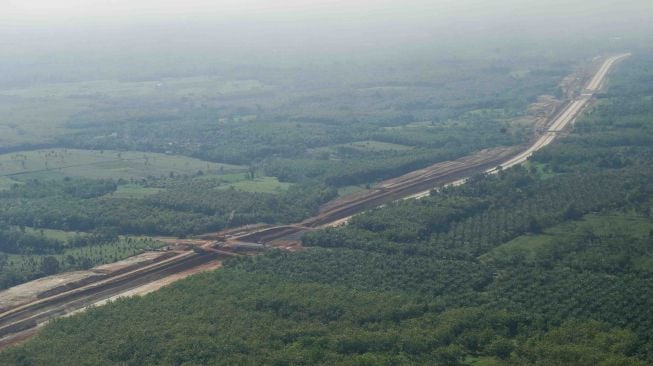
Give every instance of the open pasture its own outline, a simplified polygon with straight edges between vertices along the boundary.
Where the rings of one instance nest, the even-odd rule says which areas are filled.
[[[95,179],[140,179],[150,177],[185,175],[194,175],[200,173],[210,173],[217,174],[242,170],[243,168],[238,166],[208,162],[193,158],[155,153],[136,152],[132,151],[124,152],[106,150],[102,151],[70,149],[47,149],[5,154],[0,155],[0,176],[17,180],[32,179],[46,179],[68,177],[81,177]]]

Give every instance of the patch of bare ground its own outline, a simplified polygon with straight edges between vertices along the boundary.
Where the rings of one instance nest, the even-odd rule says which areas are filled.
[[[260,224],[254,224],[246,225],[234,228],[229,228],[216,232],[208,233],[197,236],[197,238],[205,240],[211,240],[217,237],[228,237],[241,235],[241,234],[258,230],[263,229],[271,226],[268,224],[258,223]]]
[[[146,252],[120,261],[95,267],[88,270],[63,273],[42,278],[9,288],[0,292],[0,313],[34,301],[41,298],[49,296],[83,286],[91,283],[154,263],[168,258],[178,253],[170,252]]]
[[[374,196],[380,193],[389,191],[413,182],[418,182],[427,180],[453,170],[459,169],[468,165],[484,161],[489,161],[503,158],[514,154],[517,149],[516,147],[499,147],[497,148],[484,149],[468,156],[452,161],[447,161],[434,164],[425,168],[408,173],[399,177],[386,180],[379,183],[368,189],[338,198],[327,203],[320,208],[320,213],[324,213],[353,202],[365,200],[366,198]]]
[[[282,238],[283,239],[274,240],[266,244],[268,247],[286,250],[292,252],[297,252],[302,250],[305,248],[301,244],[301,240],[297,239],[293,240],[289,240]]]
[[[563,102],[550,95],[539,96],[536,102],[529,105],[525,116],[511,121],[511,125],[516,126],[523,126],[529,128],[533,128],[534,134],[538,131],[546,129],[547,126],[550,120],[562,106]]]
[[[346,225],[351,219],[351,215],[350,217],[346,217],[318,227],[319,228],[337,227]]]
[[[93,280],[103,278],[104,276],[89,270],[87,271],[79,271],[63,273],[58,275],[50,276],[39,279],[15,286],[0,292],[0,313],[21,305],[29,303],[38,299],[40,294],[59,287]]]
[[[192,275],[217,269],[222,267],[222,261],[216,260],[204,264],[169,276],[147,284],[129,290],[97,302],[89,306],[100,306],[120,298],[139,296],[143,296],[158,290],[177,281],[184,279]],[[67,314],[66,316],[72,315],[86,310],[89,307],[86,307]]]
[[[187,270],[161,279],[116,295],[104,300],[96,302],[89,306],[72,312],[64,316],[70,316],[84,311],[90,307],[101,306],[109,302],[121,298],[136,296],[142,296],[158,290],[177,281],[184,279],[192,275],[220,268],[222,265],[222,261],[216,260]],[[24,331],[19,332],[13,335],[0,339],[0,350],[7,348],[5,347],[20,345],[28,340],[38,332],[38,330],[49,322],[44,322],[35,327]]]
[[[183,239],[172,237],[154,237],[155,240],[168,244],[170,246],[180,245],[195,246],[200,246],[205,245],[210,241],[203,239]]]
[[[27,341],[38,332],[41,326],[45,325],[45,323],[39,326],[20,332],[15,334],[11,336],[0,339],[0,351],[10,346],[16,346],[26,342]]]

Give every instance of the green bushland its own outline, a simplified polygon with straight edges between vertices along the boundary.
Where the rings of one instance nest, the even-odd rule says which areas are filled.
[[[320,205],[355,186],[363,187],[440,161],[458,158],[482,148],[518,144],[530,135],[532,126],[515,123],[528,117],[527,107],[541,94],[559,94],[558,82],[579,62],[572,57],[546,60],[512,57],[490,61],[476,52],[458,60],[456,65],[444,63],[436,72],[426,60],[387,72],[351,74],[334,65],[313,76],[322,81],[314,83],[270,71],[253,77],[228,79],[211,76],[182,77],[141,80],[97,80],[43,84],[37,83],[0,89],[0,108],[12,109],[0,123],[0,128],[11,130],[0,148],[0,222],[12,226],[23,226],[70,231],[90,231],[109,228],[125,235],[166,235],[185,236],[259,222],[274,224],[297,222],[316,213]]]
[[[4,149],[19,151],[22,146],[56,146],[59,138],[75,131],[75,127],[68,124],[77,115],[106,108],[105,102],[109,100],[148,100],[152,102],[163,100],[178,100],[190,98],[242,97],[259,95],[265,92],[266,86],[255,80],[226,80],[222,78],[209,76],[166,78],[154,81],[101,80],[57,83],[40,83],[24,86],[0,89],[0,115],[4,116],[0,124],[0,144]]]
[[[574,132],[532,157],[537,169],[517,167],[489,177],[478,176],[461,187],[447,188],[424,199],[399,202],[354,217],[346,227],[316,231],[303,238],[307,249],[298,253],[271,251],[259,256],[229,260],[221,270],[192,277],[143,298],[121,300],[86,313],[53,322],[31,341],[0,353],[0,361],[9,364],[56,365],[306,364],[527,365],[645,365],[653,363],[653,292],[651,267],[653,250],[653,144],[647,143],[653,136],[653,90],[640,81],[652,78],[653,58],[649,54],[623,63],[610,81],[610,92],[602,96],[591,113],[578,121]],[[542,171],[556,173],[543,177]]]
[[[90,268],[97,265],[115,262],[135,255],[143,251],[160,247],[165,244],[146,237],[128,237],[120,236],[108,229],[96,231],[91,233],[17,227],[0,226],[0,290],[34,279],[63,272]]]
[[[226,183],[216,188],[219,189],[234,189],[245,192],[256,193],[277,193],[285,191],[290,187],[290,183],[280,182],[276,177],[255,177],[251,179],[247,179],[242,175],[243,179],[230,182],[224,182]]]
[[[47,149],[12,153],[0,155],[0,175],[20,180],[37,179],[60,179],[66,177],[75,177],[93,179],[114,179],[137,180],[149,177],[156,177],[173,175],[194,175],[200,172],[204,174],[223,174],[231,172],[247,170],[244,167],[208,162],[186,157],[133,151],[119,151],[64,149]]]
[[[20,184],[20,182],[13,180],[9,178],[4,177],[0,177],[0,190],[4,190],[9,189],[15,184]]]
[[[208,179],[195,177],[154,178],[137,181],[139,189],[127,181],[78,179],[52,180],[30,180],[4,191],[0,191],[0,222],[8,225],[23,226],[70,231],[90,231],[105,228],[109,228],[121,234],[150,234],[182,236],[193,233],[202,233],[219,230],[227,226],[238,226],[251,223],[263,222],[274,223],[298,221],[316,211],[319,205],[336,196],[336,190],[319,184],[297,186],[293,185],[284,190],[276,190],[284,186],[270,180],[261,182],[254,180],[244,189],[249,188],[250,192],[235,189],[241,182],[224,183],[219,179]],[[127,190],[118,188],[127,185]],[[264,189],[269,192],[255,192]]]
[[[109,193],[112,197],[123,198],[141,198],[161,192],[165,188],[144,187],[140,185],[132,183],[126,183],[128,184],[119,185],[115,191]]]

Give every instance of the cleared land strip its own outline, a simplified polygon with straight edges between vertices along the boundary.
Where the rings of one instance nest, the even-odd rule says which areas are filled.
[[[515,156],[494,167],[485,171],[486,174],[493,174],[505,169],[524,163],[537,151],[552,143],[560,132],[564,130],[570,123],[573,123],[588,105],[592,99],[594,93],[598,92],[603,84],[608,73],[616,63],[630,56],[630,52],[611,57],[605,61],[591,80],[581,95],[567,104],[566,108],[555,117],[549,128],[533,143],[526,149]],[[431,191],[423,191],[408,198],[421,198],[429,195]],[[464,184],[465,179],[450,181],[446,185],[457,185]]]
[[[509,168],[524,162],[535,152],[550,144],[556,137],[558,133],[564,129],[577,118],[587,105],[589,104],[594,93],[598,92],[608,73],[617,62],[630,56],[629,53],[615,56],[606,60],[586,88],[585,92],[575,100],[571,102],[559,117],[554,121],[549,129],[532,145],[525,151],[504,163],[494,168],[487,171],[487,173],[494,173],[501,169]]]
[[[3,313],[0,318],[0,336],[3,337],[28,330],[54,317],[59,317],[102,300],[143,285],[189,269],[204,264],[217,258],[218,254],[210,252],[197,254],[190,252],[186,255],[181,255],[160,263],[104,281],[99,282],[43,299],[38,300]]]
[[[607,74],[614,64],[631,54],[623,54],[607,59],[589,83],[584,94],[567,104],[564,110],[555,117],[548,130],[533,143],[522,150],[518,147],[486,150],[465,158],[450,162],[441,163],[388,181],[372,190],[347,201],[341,201],[325,206],[319,215],[294,225],[262,229],[255,228],[224,239],[216,235],[207,235],[203,237],[245,242],[267,242],[290,236],[295,236],[304,231],[341,222],[352,215],[388,202],[407,197],[428,193],[430,189],[437,185],[464,183],[467,177],[480,173],[492,173],[502,169],[522,163],[536,151],[551,143],[559,133],[584,110],[593,94],[601,87]],[[180,255],[150,267],[123,274],[114,278],[75,289],[53,296],[44,298],[0,314],[0,337],[22,339],[33,334],[33,329],[51,318],[62,316],[86,307],[91,304],[126,293],[133,289],[202,265],[228,252],[208,250]],[[0,339],[0,347],[12,342],[3,343]]]
[[[588,84],[585,90],[581,95],[567,103],[563,110],[554,117],[547,130],[529,146],[486,150],[452,162],[444,162],[383,182],[372,189],[328,204],[323,208],[318,216],[306,220],[299,224],[307,230],[318,227],[330,226],[345,222],[353,215],[362,211],[376,207],[384,203],[403,198],[420,198],[430,194],[430,190],[439,185],[462,185],[468,177],[478,173],[492,174],[504,169],[523,163],[535,152],[550,144],[562,130],[575,120],[590,102],[593,94],[598,91],[611,68],[619,61],[631,55],[627,53],[614,56],[606,59]],[[290,227],[278,227],[261,230],[234,238],[235,241],[268,242],[280,239],[288,235],[295,235],[300,228]]]

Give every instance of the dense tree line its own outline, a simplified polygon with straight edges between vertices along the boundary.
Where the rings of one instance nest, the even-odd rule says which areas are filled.
[[[227,226],[234,226],[262,222],[274,223],[298,221],[316,212],[319,206],[335,196],[336,190],[319,184],[295,186],[280,194],[264,193],[251,193],[230,189],[219,189],[220,181],[194,179],[188,177],[165,185],[167,189],[157,194],[141,199],[114,197],[110,193],[116,190],[116,183],[111,181],[93,181],[73,179],[58,181],[31,181],[24,185],[17,185],[8,191],[0,192],[0,221],[8,225],[56,229],[71,231],[91,231],[103,228],[109,228],[123,234],[146,234],[185,235],[219,230]],[[151,185],[160,186],[158,182],[150,182]]]
[[[54,252],[60,249],[62,245],[61,241],[29,233],[25,233],[25,231],[15,227],[3,226],[5,227],[0,227],[0,251],[6,253],[38,252],[43,253]]]
[[[108,236],[108,233],[80,234],[73,236],[66,240],[52,238],[44,234],[31,234],[34,241],[50,243],[51,247],[35,248],[18,247],[16,252],[0,252],[0,290],[56,273],[88,269],[95,266],[115,262],[140,253],[144,250],[150,250],[163,244],[149,238]],[[18,238],[17,242],[21,244],[25,243],[26,239]]]
[[[28,232],[24,226],[6,226],[0,226],[0,252],[15,254],[38,254],[59,253],[65,248],[77,248],[114,242],[118,237],[116,231],[110,228],[100,228],[90,233],[78,234],[66,240],[54,239],[46,236],[42,233]]]

